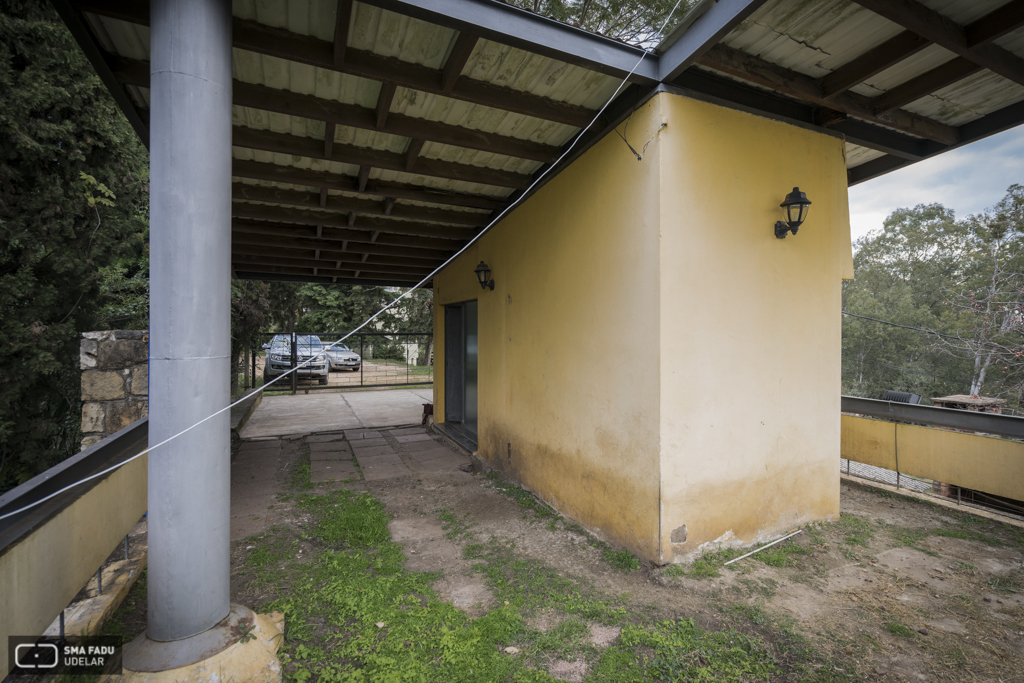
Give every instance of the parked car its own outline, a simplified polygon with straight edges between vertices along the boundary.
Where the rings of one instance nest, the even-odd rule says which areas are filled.
[[[309,335],[296,336],[296,357],[299,367],[295,374],[301,378],[316,378],[321,386],[329,383],[329,367],[327,357],[322,342],[317,336]],[[271,341],[266,353],[263,377],[265,384],[291,369],[292,351],[290,337],[286,335],[276,335]]]
[[[345,344],[337,344],[327,350],[326,353],[331,370],[343,370],[358,371],[361,366],[361,357],[356,353],[352,351]]]

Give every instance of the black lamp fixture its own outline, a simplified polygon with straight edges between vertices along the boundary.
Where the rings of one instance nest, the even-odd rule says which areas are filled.
[[[797,233],[799,227],[806,219],[811,203],[804,192],[800,191],[798,187],[794,187],[792,192],[788,194],[780,206],[786,211],[786,221],[776,221],[774,228],[775,236],[780,239],[786,238],[787,232]]]
[[[494,290],[495,284],[494,280],[490,277],[491,273],[490,267],[482,260],[474,270],[482,289],[487,288]]]

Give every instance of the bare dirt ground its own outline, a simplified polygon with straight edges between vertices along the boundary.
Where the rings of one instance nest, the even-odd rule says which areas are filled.
[[[309,483],[311,456],[324,436],[242,445],[263,459],[251,481],[258,489],[259,506],[252,499],[233,510],[232,601],[258,606],[288,593],[289,582],[268,580],[256,570],[255,553],[266,552],[268,539],[293,562],[315,557],[316,548],[307,535],[315,519],[295,503],[296,488],[316,494],[340,488],[373,496],[384,504],[391,538],[402,545],[407,570],[439,573],[433,587],[440,597],[475,618],[501,606],[487,572],[487,548],[503,548],[511,557],[549,568],[553,581],[562,576],[625,607],[628,624],[686,617],[703,629],[733,629],[769,644],[782,662],[796,661],[804,673],[782,676],[784,680],[961,681],[1024,681],[1024,529],[843,481],[841,518],[838,522],[810,525],[794,538],[727,567],[722,564],[742,551],[720,551],[691,566],[653,567],[618,552],[501,479],[478,471],[463,472],[455,459],[430,468],[414,455],[443,446],[436,436],[424,440],[411,428],[371,435],[376,449],[390,447],[405,475],[366,481],[363,467],[345,482]],[[583,649],[537,661],[558,680],[618,680],[595,674],[601,651],[618,645],[622,626],[595,619],[586,622]],[[522,613],[534,633],[554,632],[571,616],[554,606]],[[515,654],[534,645],[525,641],[512,646]],[[359,443],[350,441],[359,464]],[[244,486],[232,497],[245,498]]]

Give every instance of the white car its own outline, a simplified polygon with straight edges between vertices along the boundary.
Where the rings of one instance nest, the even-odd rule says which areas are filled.
[[[296,339],[296,357],[299,367],[296,373],[299,378],[316,378],[321,385],[328,385],[329,371],[329,364],[322,344],[319,338],[315,336],[300,335]],[[291,343],[288,335],[276,335],[272,340],[266,354],[266,362],[264,368],[264,384],[270,381],[291,369]]]
[[[343,344],[337,344],[326,351],[330,370],[342,370],[359,371],[361,364],[361,357]]]

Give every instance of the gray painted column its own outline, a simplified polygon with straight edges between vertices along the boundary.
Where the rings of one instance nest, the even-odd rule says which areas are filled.
[[[231,151],[231,0],[151,0],[151,156],[149,441],[153,446],[226,406],[229,402]],[[229,613],[230,440],[227,412],[149,454],[148,489],[149,512],[148,637],[159,642],[183,639],[214,626]]]

